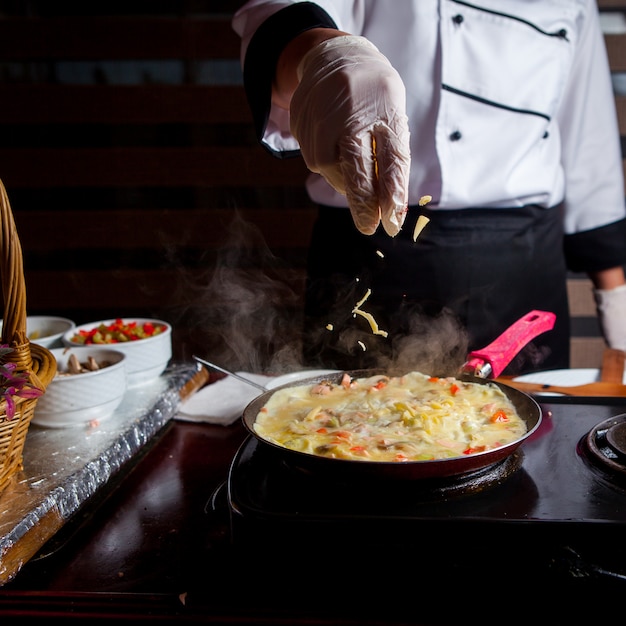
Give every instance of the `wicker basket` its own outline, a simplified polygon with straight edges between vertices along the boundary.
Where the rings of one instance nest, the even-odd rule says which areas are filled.
[[[0,180],[0,275],[2,286],[4,309],[0,343],[8,345],[13,351],[4,357],[4,362],[16,363],[16,372],[28,373],[30,385],[44,391],[56,374],[57,365],[54,357],[50,351],[38,345],[29,343],[26,332],[26,299],[22,252],[21,247],[6,191]],[[38,397],[30,398],[15,397],[16,409],[15,414],[10,420],[6,413],[6,403],[3,399],[0,403],[0,494],[6,489],[14,475],[23,468],[23,451],[27,433]]]

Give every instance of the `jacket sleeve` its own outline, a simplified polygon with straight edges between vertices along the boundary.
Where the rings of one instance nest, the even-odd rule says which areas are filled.
[[[299,146],[289,131],[289,112],[272,105],[271,97],[275,68],[280,54],[289,41],[299,34],[307,30],[320,27],[337,28],[336,24],[329,14],[316,4],[311,2],[297,2],[295,3],[273,3],[274,12],[269,14],[265,18],[251,34],[246,37],[246,27],[250,32],[250,24],[243,25],[237,13],[233,22],[233,27],[242,37],[243,71],[244,88],[251,111],[256,135],[261,144],[273,155],[282,158],[299,155]]]
[[[587,17],[579,37],[575,59],[558,115],[563,145],[562,155],[565,177],[565,193],[564,212],[565,242],[564,246],[568,267],[573,271],[588,272],[626,264],[626,212],[621,147],[610,72],[603,34],[600,27],[596,2],[589,0]]]
[[[626,218],[598,228],[571,234],[566,234],[564,240],[564,250],[568,269],[574,272],[593,272],[619,266],[626,266]]]

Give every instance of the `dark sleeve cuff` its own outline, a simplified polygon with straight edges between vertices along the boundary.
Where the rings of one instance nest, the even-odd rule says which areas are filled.
[[[299,154],[299,151],[279,152],[270,149],[262,140],[270,113],[272,84],[278,59],[285,46],[297,35],[312,28],[323,27],[337,29],[336,24],[327,13],[314,3],[305,2],[294,4],[284,8],[272,15],[261,24],[251,39],[244,59],[243,76],[245,91],[252,115],[257,138],[270,153],[281,158]]]
[[[626,264],[626,218],[599,228],[564,236],[564,250],[568,269],[574,272],[594,272]]]

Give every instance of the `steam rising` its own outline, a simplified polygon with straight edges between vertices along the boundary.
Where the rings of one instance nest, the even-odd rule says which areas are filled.
[[[299,308],[300,297],[296,287],[302,278],[297,271],[286,265],[269,250],[261,233],[255,225],[243,220],[236,211],[228,228],[226,240],[218,254],[206,284],[196,287],[197,295],[192,308],[198,335],[206,346],[203,356],[229,369],[268,373],[279,373],[301,369],[301,357],[300,336],[302,323]]]
[[[200,356],[231,370],[278,374],[310,367],[338,367],[334,364],[321,362],[304,364],[302,355],[304,322],[302,308],[303,274],[272,254],[258,228],[234,211],[224,244],[218,251],[215,262],[201,283],[192,288],[195,295],[191,315]],[[309,328],[310,338],[316,335],[331,343],[336,353],[342,355],[340,369],[384,368],[390,371],[415,370],[435,374],[454,374],[465,360],[468,342],[465,333],[453,315],[444,312],[437,317],[416,314],[411,317],[410,326],[404,335],[390,333],[388,337],[375,336],[367,320],[353,314],[353,309],[364,292],[360,284],[353,293],[344,293],[320,328]]]

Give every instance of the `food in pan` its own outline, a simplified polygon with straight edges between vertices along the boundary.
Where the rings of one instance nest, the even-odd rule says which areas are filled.
[[[277,445],[296,451],[333,458],[367,461],[390,462],[422,461],[453,458],[494,449],[518,440],[527,432],[527,426],[503,391],[495,384],[465,382],[452,377],[438,378],[414,371],[398,377],[379,375],[366,378],[352,378],[345,373],[339,383],[326,381],[277,389],[258,413],[254,425],[255,432],[264,439]]]

